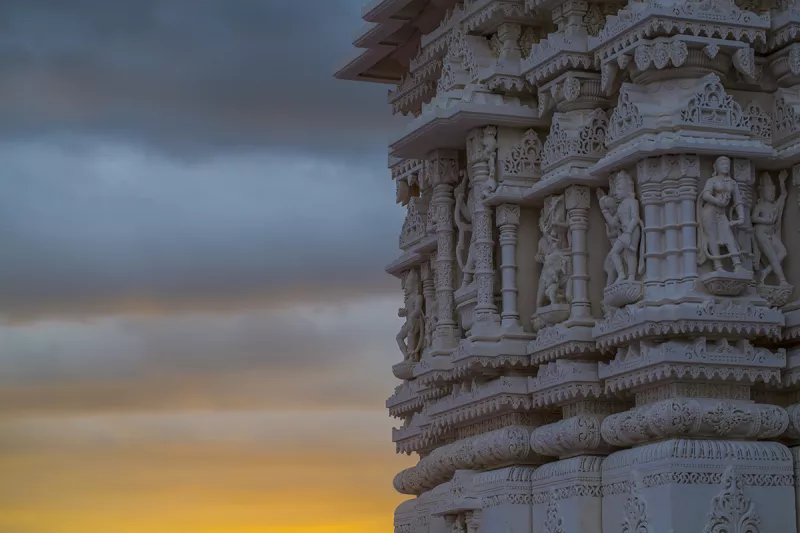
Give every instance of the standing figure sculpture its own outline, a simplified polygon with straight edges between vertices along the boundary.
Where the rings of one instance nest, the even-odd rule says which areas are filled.
[[[738,184],[730,175],[731,160],[727,157],[722,156],[716,159],[712,175],[707,181],[704,188],[697,201],[697,219],[699,223],[698,240],[698,264],[704,264],[709,258],[713,263],[714,271],[724,271],[722,259],[731,258],[735,272],[746,272],[742,265],[741,251],[737,242],[734,230],[745,222],[745,209],[743,199]],[[721,246],[726,247],[726,254],[721,254]]]
[[[542,234],[539,244],[536,261],[542,264],[537,293],[537,309],[549,304],[557,304],[566,303],[571,297],[569,279],[569,256],[566,252],[569,247],[569,225],[566,220],[566,209],[563,196],[559,195],[550,197],[546,200],[542,210],[539,222],[539,227]]]
[[[410,269],[407,274],[404,283],[404,293],[405,307],[399,310],[398,315],[406,320],[396,338],[399,347],[404,356],[404,361],[412,361],[416,362],[420,361],[421,350],[425,341],[425,319],[423,311],[423,297],[419,279],[416,269]]]
[[[624,171],[620,171],[613,180],[610,197],[606,195],[602,190],[598,189],[597,194],[603,216],[606,222],[606,230],[611,244],[611,248],[605,261],[604,268],[607,274],[607,286],[624,281],[635,281],[636,275],[644,272],[644,242],[643,223],[640,217],[638,200],[636,199],[634,183],[630,175]]]
[[[787,172],[783,171],[779,174],[780,194],[776,200],[776,188],[770,175],[765,172],[760,176],[758,201],[753,208],[751,219],[754,229],[755,252],[754,263],[756,269],[762,262],[764,266],[760,273],[759,283],[763,285],[770,274],[774,272],[781,285],[789,285],[782,267],[782,262],[787,256],[787,250],[781,240],[782,218],[786,200],[788,195],[786,186]]]
[[[460,176],[460,182],[455,191],[456,201],[454,216],[455,222],[458,229],[458,240],[456,248],[456,257],[458,265],[462,273],[462,288],[470,284],[474,276],[475,265],[474,248],[475,235],[472,225],[475,203],[474,189],[470,186],[468,178],[462,170]]]

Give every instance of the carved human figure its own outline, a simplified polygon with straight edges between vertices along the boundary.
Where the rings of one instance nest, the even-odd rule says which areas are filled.
[[[731,258],[736,272],[746,272],[742,265],[741,252],[734,233],[735,229],[743,224],[745,219],[745,207],[738,184],[730,175],[730,158],[722,156],[716,159],[712,175],[707,181],[704,188],[697,201],[697,219],[699,223],[698,240],[698,264],[704,264],[709,258],[713,263],[715,271],[723,271],[722,259]],[[726,247],[726,254],[721,253],[721,246]]]
[[[404,294],[405,306],[399,310],[398,315],[406,319],[396,338],[399,347],[406,361],[419,361],[421,349],[424,343],[425,327],[425,318],[423,312],[423,297],[421,290],[420,281],[416,270],[412,269],[407,272],[404,284]]]
[[[607,286],[624,280],[634,281],[637,274],[643,273],[644,265],[644,234],[642,230],[643,225],[639,212],[639,204],[636,198],[634,184],[630,175],[624,171],[620,171],[614,178],[611,196],[607,196],[602,190],[598,189],[597,193],[602,213],[606,222],[606,229],[611,245],[611,249],[605,261],[604,268],[608,276]]]
[[[475,197],[473,187],[470,186],[468,178],[462,170],[460,176],[460,182],[455,191],[456,201],[454,216],[455,222],[459,232],[456,250],[456,259],[462,274],[462,288],[472,282],[475,268],[474,245],[475,235],[473,231],[472,223],[475,205]]]
[[[536,258],[542,265],[537,292],[537,307],[542,307],[548,304],[566,303],[570,295],[568,294],[569,266],[568,256],[566,250],[569,246],[569,225],[566,219],[566,209],[563,195],[550,196],[545,202],[540,216],[539,225],[542,235],[539,241],[539,246]]]
[[[752,211],[751,219],[754,230],[755,251],[754,264],[757,269],[762,262],[765,267],[761,270],[759,282],[763,284],[771,273],[775,273],[781,285],[789,285],[782,267],[782,262],[787,256],[787,250],[781,240],[781,223],[786,200],[788,195],[786,186],[787,172],[783,171],[779,174],[780,194],[776,199],[776,189],[770,174],[765,172],[760,175],[758,200]]]

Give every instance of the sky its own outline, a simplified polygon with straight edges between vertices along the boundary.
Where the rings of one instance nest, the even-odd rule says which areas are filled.
[[[392,475],[414,461],[394,454],[384,402],[396,384],[389,367],[401,358],[395,343],[402,297],[398,281],[382,272],[395,257],[402,216],[386,164],[386,142],[399,125],[386,104],[386,86],[337,81],[331,75],[352,54],[350,44],[362,27],[360,0],[4,0],[0,5],[0,427],[0,533],[332,533],[391,532],[393,508],[404,499],[391,488]]]

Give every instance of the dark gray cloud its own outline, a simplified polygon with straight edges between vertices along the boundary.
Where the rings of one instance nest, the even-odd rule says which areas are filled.
[[[403,215],[391,202],[392,184],[381,164],[345,165],[324,158],[275,155],[271,153],[222,155],[194,163],[100,141],[0,144],[1,176],[5,191],[0,197],[0,314],[15,320],[55,313],[75,314],[119,311],[126,307],[141,311],[275,305],[294,300],[334,301],[373,291],[396,290],[397,283],[381,271],[398,253],[396,237]]]
[[[333,80],[332,74],[351,51],[350,43],[361,28],[359,0],[72,0],[7,0],[0,9],[0,134],[13,139],[58,131],[110,135],[189,155],[198,155],[210,150],[274,147],[356,155],[383,146],[393,123],[386,108],[386,87]]]

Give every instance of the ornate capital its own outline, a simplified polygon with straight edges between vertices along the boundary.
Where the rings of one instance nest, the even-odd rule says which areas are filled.
[[[426,174],[432,186],[443,185],[455,185],[458,181],[459,177],[458,170],[458,156],[457,152],[448,150],[437,150],[429,154],[426,163]]]
[[[652,157],[641,160],[637,163],[637,179],[640,185],[652,183],[657,183],[667,180],[677,180],[685,178],[700,178],[700,161],[698,156],[694,155],[664,155],[666,156]]]
[[[566,188],[566,201],[565,203],[567,210],[582,209],[587,211],[590,207],[590,199],[589,188],[585,186],[575,185]]]
[[[503,204],[497,207],[496,216],[496,222],[498,227],[509,225],[514,226],[518,226],[520,217],[520,206],[512,204]]]

